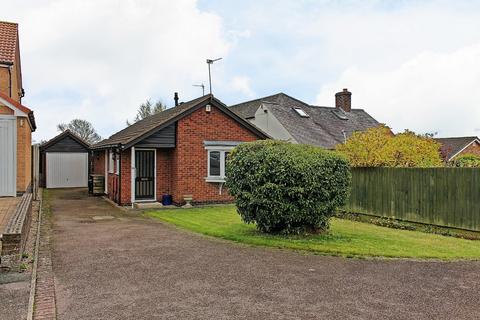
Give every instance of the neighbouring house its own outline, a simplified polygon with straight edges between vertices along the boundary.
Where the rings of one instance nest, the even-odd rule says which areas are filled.
[[[335,107],[314,106],[294,98],[284,93],[280,93],[231,106],[230,109],[275,139],[289,141],[294,143],[314,145],[328,149],[334,149],[337,144],[344,143],[355,131],[363,131],[381,124],[362,109],[352,109],[351,93],[345,89],[335,95]]]
[[[34,115],[32,110],[22,105],[21,99],[24,95],[24,91],[22,85],[22,77],[20,59],[18,29],[18,25],[15,23],[4,22],[0,21],[0,196],[13,196],[24,193],[30,188],[32,178],[31,161],[32,153],[31,149],[32,133],[36,128]]]
[[[39,165],[40,181],[40,186],[48,188],[61,188],[84,187],[88,187],[89,160],[90,145],[68,129],[50,140],[42,144],[39,149],[40,153]]]
[[[175,204],[182,204],[191,197],[193,203],[212,203],[229,202],[233,199],[224,188],[225,170],[225,160],[232,149],[240,143],[269,138],[266,134],[239,116],[212,95],[206,95],[188,102],[182,103],[159,113],[148,117],[131,125],[93,146],[92,163],[92,173],[105,175],[105,192],[110,199],[121,205],[128,205],[141,202],[154,202],[161,201],[163,195],[171,195]]]
[[[435,139],[441,145],[440,150],[441,155],[445,162],[449,162],[455,159],[457,156],[465,154],[471,154],[480,155],[480,139],[475,136],[471,136],[467,137],[457,137],[435,138]]]

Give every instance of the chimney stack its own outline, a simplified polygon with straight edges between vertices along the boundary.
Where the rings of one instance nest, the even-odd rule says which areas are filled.
[[[335,106],[336,108],[340,108],[344,111],[346,112],[350,112],[351,110],[351,99],[352,93],[348,91],[349,90],[345,88],[344,90],[335,94]]]
[[[175,92],[174,94],[175,106],[178,106],[179,104],[179,99],[178,92]]]

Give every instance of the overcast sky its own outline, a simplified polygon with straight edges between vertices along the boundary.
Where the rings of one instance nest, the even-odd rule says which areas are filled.
[[[470,1],[279,1],[178,0],[174,1],[94,0],[1,0],[0,19],[19,23],[22,66],[26,95],[23,102],[34,110],[38,125],[34,140],[48,139],[56,135],[56,124],[80,117],[92,122],[102,136],[107,137],[125,126],[125,121],[134,117],[139,104],[148,99],[161,100],[169,106],[173,105],[173,92],[178,91],[181,100],[186,101],[201,95],[201,89],[191,85],[209,82],[205,58],[224,57],[213,65],[213,93],[228,105],[280,92],[284,92],[312,104],[333,106],[335,92],[347,87],[352,92],[353,106],[364,109],[378,120],[398,131],[408,128],[420,133],[437,132],[439,136],[480,135],[480,2]]]

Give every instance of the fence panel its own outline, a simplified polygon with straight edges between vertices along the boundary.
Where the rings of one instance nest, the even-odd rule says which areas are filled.
[[[346,207],[348,211],[409,221],[471,230],[480,231],[480,168],[352,168],[352,188],[350,197]]]

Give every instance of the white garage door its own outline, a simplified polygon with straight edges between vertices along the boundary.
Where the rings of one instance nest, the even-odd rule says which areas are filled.
[[[16,196],[16,120],[14,118],[10,119],[9,117],[1,117],[0,120],[0,196]]]
[[[88,179],[88,153],[58,153],[46,152],[46,184],[47,188],[57,188],[80,187],[87,187]]]

